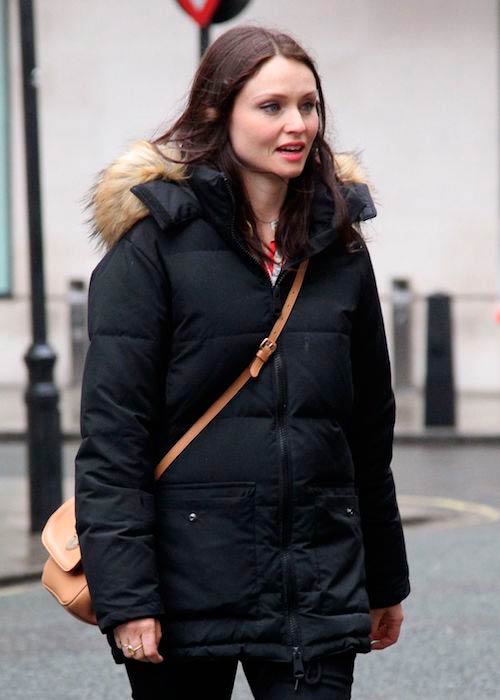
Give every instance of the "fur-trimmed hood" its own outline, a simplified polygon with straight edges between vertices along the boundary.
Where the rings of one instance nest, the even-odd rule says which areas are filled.
[[[105,247],[111,248],[127,230],[150,213],[148,208],[132,191],[133,187],[155,180],[160,180],[176,183],[185,183],[189,180],[185,165],[170,161],[167,156],[175,158],[179,155],[170,145],[155,145],[143,139],[132,144],[127,151],[100,173],[89,197],[90,220],[93,233]],[[336,153],[335,157],[336,171],[339,178],[346,186],[363,185],[370,200],[367,185],[367,178],[355,153]],[[373,211],[361,218],[370,218],[376,214],[372,203]]]

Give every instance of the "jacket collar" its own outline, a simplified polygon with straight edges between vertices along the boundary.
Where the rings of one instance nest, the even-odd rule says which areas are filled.
[[[238,236],[238,232],[231,232],[234,209],[234,204],[230,184],[223,173],[206,166],[187,167],[180,163],[172,162],[179,155],[169,146],[156,146],[144,140],[135,144],[122,156],[101,173],[90,195],[89,207],[92,211],[93,232],[108,249],[130,228],[139,220],[151,214],[162,229],[174,231],[179,225],[202,216],[211,222],[225,236]],[[376,212],[368,187],[356,158],[350,154],[336,154],[336,165],[351,222],[373,218]],[[331,196],[321,183],[316,184],[313,207],[314,216],[310,232],[311,254],[317,253],[338,238],[338,219]]]
[[[230,182],[224,174],[214,169],[204,166],[197,166],[189,170],[189,184],[197,199],[204,216],[220,231],[226,235],[241,238],[237,231],[232,230],[235,204]],[[317,254],[340,238],[340,217],[336,210],[332,195],[323,183],[317,182],[315,188],[312,207],[313,216],[310,232],[310,248],[305,258]],[[348,216],[350,223],[367,220],[376,216],[376,210],[367,185],[363,183],[353,183],[349,185],[341,185],[341,190],[346,202]],[[299,260],[291,260],[284,267],[288,267],[297,264]]]

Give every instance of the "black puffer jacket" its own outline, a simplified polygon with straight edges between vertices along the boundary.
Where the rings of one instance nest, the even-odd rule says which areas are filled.
[[[230,188],[222,173],[197,167],[187,182],[181,169],[168,165],[155,148],[142,141],[103,174],[95,192],[96,228],[110,248],[92,275],[89,303],[90,344],[83,383],[81,447],[76,462],[77,529],[99,625],[105,633],[126,620],[161,615],[164,629],[161,651],[168,656],[263,656],[274,660],[309,659],[349,648],[368,652],[370,624],[368,608],[393,605],[409,594],[405,548],[391,470],[394,405],[386,343],[374,275],[366,247],[349,254],[341,243],[331,199],[319,186],[316,193],[309,265],[301,293],[272,358],[254,382],[249,383],[179,457],[156,484],[153,478],[154,465],[243,369],[273,325],[293,281],[292,260],[284,266],[274,289],[265,271],[244,250],[233,226],[233,203]],[[367,188],[347,172],[344,190],[352,221],[376,215]]]

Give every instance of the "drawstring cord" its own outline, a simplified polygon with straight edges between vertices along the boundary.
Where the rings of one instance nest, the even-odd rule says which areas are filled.
[[[322,667],[321,663],[319,659],[313,659],[308,664],[304,679],[308,685],[316,685],[320,682],[322,674]]]

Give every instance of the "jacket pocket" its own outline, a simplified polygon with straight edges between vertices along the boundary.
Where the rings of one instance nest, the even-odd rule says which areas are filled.
[[[365,587],[364,549],[357,494],[353,493],[346,493],[347,489],[333,489],[317,495],[315,499],[315,517],[313,541],[313,550],[315,555],[320,588],[325,595],[325,604],[330,608],[330,612],[339,614],[357,611],[366,611],[368,607],[368,599]]]
[[[160,580],[167,616],[177,619],[229,616],[249,617],[256,614],[257,582],[255,527],[255,484],[250,482],[208,484],[169,484],[164,486],[157,497]]]

